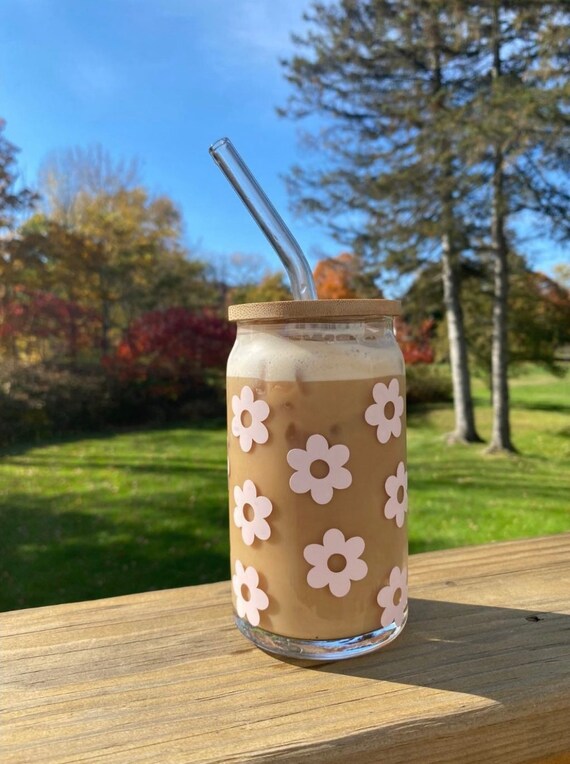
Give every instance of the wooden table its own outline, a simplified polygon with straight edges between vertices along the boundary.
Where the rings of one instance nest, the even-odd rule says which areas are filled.
[[[251,646],[232,625],[228,582],[7,613],[2,616],[2,762],[160,763],[181,762],[371,762],[439,764],[543,761],[570,762],[570,534],[537,539],[417,555],[410,560],[410,620],[402,636],[392,645],[370,656],[339,663],[301,665],[276,659]]]

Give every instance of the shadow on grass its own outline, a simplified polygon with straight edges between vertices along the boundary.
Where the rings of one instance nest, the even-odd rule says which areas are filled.
[[[112,460],[106,461],[102,459],[98,461],[81,458],[71,458],[63,457],[59,455],[55,458],[33,458],[27,457],[21,460],[16,457],[11,459],[11,464],[27,467],[65,469],[74,469],[79,468],[92,471],[101,470],[123,470],[130,473],[142,473],[158,475],[188,475],[194,472],[205,477],[213,478],[222,476],[225,480],[225,470],[220,468],[219,461],[209,461],[201,459],[198,463],[194,464],[191,460],[176,460],[169,459],[163,463],[147,462],[140,460],[136,462],[128,459],[122,459],[114,455]]]
[[[0,550],[0,609],[5,610],[127,594],[142,591],[190,585],[225,579],[229,576],[227,525],[227,510],[218,503],[203,504],[198,510],[195,505],[169,505],[163,524],[152,527],[144,519],[159,506],[168,504],[168,496],[154,495],[146,501],[113,498],[115,516],[109,517],[104,502],[93,502],[92,512],[73,511],[73,505],[85,501],[85,495],[69,493],[50,497],[13,493],[4,496],[0,505],[0,522],[3,532]],[[61,506],[71,508],[62,512]]]
[[[559,413],[570,414],[570,405],[552,402],[541,402],[537,401],[529,402],[522,402],[514,401],[511,408],[512,412],[517,409],[533,411],[539,411]]]
[[[449,403],[417,403],[408,406],[406,412],[407,424],[411,427],[417,427],[429,424],[430,417],[434,412],[443,411],[447,411],[451,408]]]
[[[170,425],[158,424],[154,426],[144,425],[139,428],[135,427],[113,428],[81,432],[34,440],[28,440],[0,446],[0,458],[5,457],[23,455],[34,449],[40,449],[88,441],[113,440],[125,435],[136,436],[152,433],[154,441],[158,443],[168,443],[173,433],[183,430],[189,444],[197,443],[201,432],[218,431],[226,427],[226,421],[218,418],[213,418],[208,420],[193,422],[178,422]]]

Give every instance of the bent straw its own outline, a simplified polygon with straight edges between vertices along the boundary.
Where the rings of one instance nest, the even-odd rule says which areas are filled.
[[[281,260],[289,277],[294,300],[316,300],[316,290],[310,267],[298,243],[228,138],[221,138],[210,147],[209,152],[237,193],[267,238]]]

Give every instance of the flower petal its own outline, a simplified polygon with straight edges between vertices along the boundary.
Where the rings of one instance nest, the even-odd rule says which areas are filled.
[[[404,613],[407,602],[404,601],[403,596],[398,605],[394,606],[392,613],[393,620],[398,628],[402,625],[404,618]]]
[[[235,565],[236,574],[240,581],[240,585],[243,580],[245,572],[244,566],[243,565],[240,560],[236,560]]]
[[[244,582],[249,588],[252,592],[256,589],[259,583],[259,577],[257,572],[253,566],[249,566],[245,569],[244,576]]]
[[[327,555],[322,544],[309,544],[304,548],[303,553],[304,559],[311,564],[316,566],[319,565],[323,566]]]
[[[397,379],[393,378],[390,382],[386,391],[388,395],[387,397],[394,403],[399,395],[399,383]]]
[[[269,599],[266,593],[261,589],[257,588],[252,594],[252,601],[258,610],[266,610],[269,604]]]
[[[365,411],[364,417],[366,422],[371,425],[379,425],[382,420],[384,419],[381,407],[377,404],[371,404]]]
[[[236,597],[236,609],[238,614],[242,619],[246,614],[246,603],[242,596],[241,595]]]
[[[390,574],[390,585],[394,590],[398,588],[402,588],[402,584],[406,585],[407,575],[405,569],[401,570],[397,565],[392,570]]]
[[[390,426],[391,432],[395,437],[399,437],[401,433],[402,427],[401,420],[399,417],[395,417],[390,420]]]
[[[266,443],[269,437],[269,433],[267,427],[263,423],[254,421],[249,429],[251,434],[252,439],[258,444],[262,444]]]
[[[289,465],[294,469],[299,470],[304,469],[308,469],[310,461],[305,450],[296,448],[288,451],[286,458]]]
[[[393,605],[393,598],[394,592],[391,587],[387,586],[381,589],[377,597],[377,601],[379,605],[386,608]]]
[[[323,537],[323,546],[328,556],[335,554],[341,554],[345,557],[345,537],[342,531],[336,528],[333,528],[326,531]]]
[[[242,498],[243,504],[253,504],[257,497],[257,490],[255,485],[252,480],[246,479],[243,485],[243,494],[242,492],[243,500]]]
[[[266,497],[260,496],[256,498],[254,510],[256,517],[264,518],[270,515],[273,509],[271,501]]]
[[[367,575],[368,571],[368,567],[365,561],[360,559],[352,559],[347,567],[346,571],[352,581],[356,581],[361,580]]]
[[[323,460],[328,462],[328,455],[329,449],[328,442],[325,437],[319,434],[313,434],[308,438],[306,446],[306,451],[312,461],[317,460]]]
[[[235,419],[239,419],[242,412],[242,404],[240,399],[237,395],[233,395],[231,403],[232,410],[235,416]]]
[[[390,626],[394,622],[393,613],[394,609],[393,606],[387,606],[384,610],[381,616],[381,626],[386,627]]]
[[[260,518],[259,520],[256,519],[254,527],[254,532],[256,537],[261,540],[266,540],[270,537],[271,533],[271,529],[269,524],[265,519]]]
[[[232,420],[231,427],[232,433],[235,437],[239,437],[242,430],[242,426],[240,420],[238,416],[234,416]]]
[[[327,478],[319,479],[312,478],[310,490],[312,499],[318,504],[323,505],[328,503],[331,501],[333,494],[333,488],[330,481]]]
[[[251,404],[250,408],[250,412],[253,419],[261,422],[266,419],[269,414],[270,410],[269,406],[266,401],[262,400],[256,400]]]
[[[340,469],[348,461],[350,454],[349,448],[342,444],[337,444],[330,447],[326,460],[328,463],[331,470]]]
[[[236,485],[233,492],[234,498],[235,503],[239,506],[243,506],[244,502],[244,498],[242,489],[240,486]]]
[[[400,417],[403,415],[404,407],[404,401],[402,396],[398,396],[396,400],[394,402],[395,412],[395,416]]]
[[[382,444],[386,444],[389,440],[391,436],[391,430],[389,426],[388,427],[386,423],[380,424],[377,429],[377,437],[378,441]]]
[[[235,525],[239,528],[241,528],[243,524],[245,519],[243,514],[243,510],[241,506],[235,506],[233,514],[233,518]]]
[[[386,503],[384,509],[384,514],[387,519],[393,519],[398,513],[399,504],[392,496]]]
[[[363,552],[365,547],[365,543],[363,538],[359,536],[354,536],[346,540],[344,547],[345,553],[347,557],[355,559],[360,557]]]
[[[258,610],[255,606],[251,600],[246,603],[244,608],[247,619],[252,626],[259,626],[260,618]]]
[[[340,597],[346,596],[350,590],[351,586],[351,581],[349,576],[345,570],[341,572],[331,572],[330,576],[329,585],[330,592],[335,596]]]
[[[388,394],[388,388],[383,382],[379,382],[374,385],[373,392],[373,397],[376,402],[383,410]]]
[[[299,494],[305,493],[312,489],[313,479],[308,473],[301,471],[297,471],[290,477],[289,483],[291,490]]]
[[[332,485],[335,489],[344,489],[349,487],[352,483],[352,476],[349,470],[343,467],[340,467],[331,472],[329,478]]]
[[[245,544],[249,546],[253,544],[255,537],[255,533],[253,527],[253,523],[245,521],[242,528],[242,537]]]
[[[241,402],[243,407],[249,409],[254,400],[253,390],[247,385],[242,388],[240,395]]]
[[[320,589],[328,585],[329,581],[329,572],[327,568],[323,567],[315,566],[307,573],[307,583],[313,588]]]
[[[401,483],[397,476],[391,475],[385,480],[385,489],[388,495],[389,496],[395,498],[397,495]]]
[[[251,450],[253,440],[248,427],[247,429],[243,428],[239,436],[239,439],[241,450],[247,453]]]

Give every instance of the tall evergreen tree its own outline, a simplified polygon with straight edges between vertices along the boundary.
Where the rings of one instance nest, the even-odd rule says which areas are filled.
[[[511,0],[492,0],[473,6],[472,13],[478,15],[481,47],[480,60],[481,83],[472,106],[471,128],[466,134],[468,142],[467,161],[481,163],[479,169],[488,189],[491,227],[486,237],[493,273],[492,349],[491,354],[493,413],[493,427],[489,451],[514,451],[510,428],[508,377],[509,343],[508,297],[510,284],[509,265],[513,234],[511,224],[522,212],[533,213],[533,223],[546,222],[553,232],[566,239],[570,239],[570,193],[568,183],[570,164],[570,44],[570,7],[563,1],[522,3]]]
[[[513,224],[521,212],[543,219],[560,238],[570,238],[570,195],[567,184],[570,165],[570,45],[570,10],[566,1],[483,0],[473,3],[460,0],[342,0],[330,6],[316,2],[307,18],[309,33],[295,40],[302,53],[284,64],[294,92],[285,113],[296,118],[321,117],[320,131],[305,140],[318,157],[317,167],[294,168],[289,182],[298,208],[327,224],[334,233],[404,274],[435,256],[440,261],[456,410],[455,439],[476,440],[470,391],[465,330],[461,306],[460,271],[474,254],[488,260],[493,272],[492,348],[493,432],[490,450],[514,450],[510,434],[508,384],[508,316],[509,254],[512,250]]]
[[[360,255],[406,274],[434,257],[440,261],[448,329],[455,404],[455,429],[450,438],[467,442],[480,441],[475,425],[460,294],[460,258],[469,254],[469,229],[476,217],[467,206],[473,181],[458,158],[464,116],[475,89],[472,61],[478,55],[479,41],[471,35],[469,4],[454,0],[343,0],[333,5],[315,3],[306,17],[308,32],[294,38],[299,54],[283,64],[294,92],[282,114],[295,118],[318,117],[321,125],[316,134],[304,136],[317,161],[293,169],[288,182],[298,211],[312,215]]]

